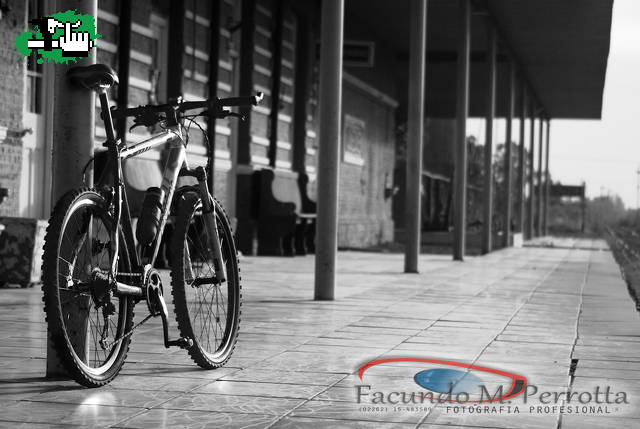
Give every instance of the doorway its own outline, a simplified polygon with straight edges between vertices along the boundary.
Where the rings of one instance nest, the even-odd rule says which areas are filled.
[[[52,85],[52,80],[51,66],[46,63],[39,63],[33,55],[26,60],[25,68],[23,114],[22,145],[22,160],[21,185],[19,199],[19,216],[33,218],[47,218],[51,209],[50,192],[51,182],[46,178],[51,177],[51,133],[47,132],[51,113],[50,105]],[[24,26],[28,26],[28,20],[46,15],[47,0],[28,0]]]

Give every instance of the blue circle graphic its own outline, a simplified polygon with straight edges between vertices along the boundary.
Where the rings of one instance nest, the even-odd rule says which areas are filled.
[[[476,393],[480,392],[483,381],[475,375],[463,371],[448,369],[429,369],[415,373],[414,380],[419,386],[432,391],[440,393],[448,393],[452,387],[451,393],[456,394],[464,392],[470,394]]]

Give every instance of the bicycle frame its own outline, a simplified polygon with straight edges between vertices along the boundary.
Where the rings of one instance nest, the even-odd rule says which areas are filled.
[[[111,273],[116,285],[116,292],[122,295],[145,296],[146,292],[144,286],[146,272],[154,266],[160,247],[163,234],[170,211],[178,179],[181,174],[197,177],[199,184],[198,189],[203,202],[203,213],[208,234],[212,234],[214,259],[222,261],[220,246],[213,208],[206,182],[206,173],[201,166],[194,170],[189,170],[186,157],[186,149],[181,128],[176,115],[172,118],[167,118],[167,127],[164,131],[130,147],[121,147],[116,139],[108,97],[106,91],[100,91],[99,96],[107,138],[107,146],[110,158],[116,161],[113,169],[114,189],[114,222],[122,227],[125,244],[132,264],[132,271],[143,274],[142,287],[131,285],[116,281],[117,267],[120,247],[118,228],[114,228],[112,240],[114,244]],[[169,151],[160,188],[164,191],[159,229],[152,243],[141,251],[141,255],[136,251],[129,207],[123,180],[122,161],[136,156],[151,149],[165,144],[169,144]],[[216,265],[216,279],[221,282],[226,278],[224,266],[220,261]]]

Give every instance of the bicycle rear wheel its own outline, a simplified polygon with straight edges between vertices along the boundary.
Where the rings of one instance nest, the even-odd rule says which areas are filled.
[[[223,261],[226,267],[227,279],[225,283],[218,284],[213,281],[215,275],[211,242],[206,230],[202,213],[202,202],[198,194],[188,192],[179,202],[172,242],[172,293],[174,298],[175,312],[180,332],[183,337],[190,337],[195,344],[187,350],[196,364],[209,370],[224,365],[233,352],[237,340],[241,311],[241,288],[236,248],[228,218],[218,202],[214,200],[216,222],[221,246]]]
[[[45,239],[43,261],[43,278],[44,308],[52,342],[63,365],[76,382],[88,387],[97,387],[107,384],[117,375],[125,360],[131,337],[113,342],[131,329],[133,318],[133,302],[128,298],[112,296],[107,281],[95,281],[98,275],[109,272],[112,256],[112,236],[115,226],[104,197],[93,189],[79,189],[67,193],[57,204],[52,214]],[[129,267],[125,246],[120,244],[119,270],[127,271]]]

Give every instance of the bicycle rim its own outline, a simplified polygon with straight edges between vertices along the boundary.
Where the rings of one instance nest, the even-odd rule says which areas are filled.
[[[77,366],[86,374],[95,377],[102,377],[116,364],[123,346],[122,342],[115,343],[110,347],[102,347],[100,340],[111,343],[125,332],[129,302],[126,298],[111,297],[114,312],[104,319],[105,306],[97,307],[86,285],[90,285],[92,273],[96,270],[108,271],[111,263],[111,251],[113,244],[111,240],[113,225],[104,208],[94,199],[87,197],[76,200],[67,212],[60,231],[57,256],[57,297],[62,330],[69,350]]]
[[[192,337],[196,346],[189,351],[198,365],[207,367],[218,366],[228,359],[233,349],[237,336],[240,311],[240,283],[235,246],[227,218],[221,210],[216,210],[216,220],[223,258],[227,273],[227,281],[221,284],[214,282],[215,274],[212,247],[207,234],[202,213],[202,205],[199,199],[191,208],[187,224],[180,225],[178,233],[183,237],[176,237],[181,241],[177,256],[180,261],[177,274],[179,284],[183,287],[173,290],[179,324],[182,335]]]

